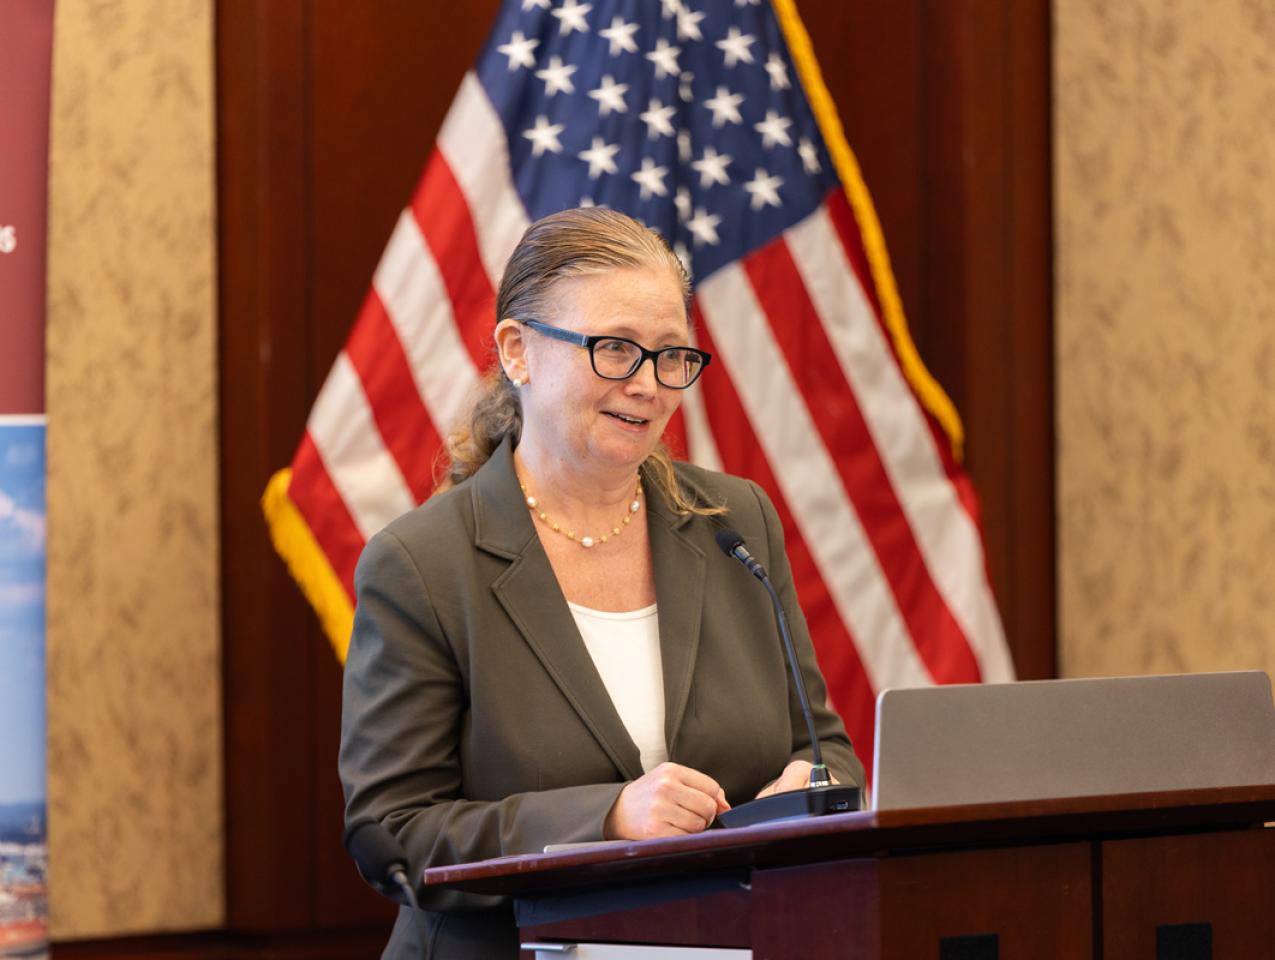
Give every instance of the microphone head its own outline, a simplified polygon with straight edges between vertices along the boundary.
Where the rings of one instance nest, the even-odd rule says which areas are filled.
[[[730,528],[721,528],[716,531],[715,535],[715,539],[718,546],[726,555],[732,556],[736,548],[744,544],[744,540],[738,532]]]
[[[344,845],[366,880],[383,893],[397,888],[393,875],[399,869],[406,875],[408,869],[408,859],[401,845],[376,819],[362,818],[349,825],[344,835]]]

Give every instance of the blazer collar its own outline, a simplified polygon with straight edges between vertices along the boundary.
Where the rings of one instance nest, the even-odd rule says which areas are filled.
[[[620,772],[630,780],[642,775],[638,749],[628,734],[582,640],[524,502],[514,466],[512,441],[505,440],[471,482],[475,546],[513,562],[492,584],[495,595],[560,690]],[[704,597],[705,555],[685,529],[690,518],[678,516],[658,493],[645,498],[658,606],[665,700],[665,731],[670,759],[676,759],[677,736],[687,706],[699,638]]]

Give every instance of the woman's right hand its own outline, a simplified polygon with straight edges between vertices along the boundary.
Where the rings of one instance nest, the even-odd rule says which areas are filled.
[[[646,839],[687,834],[702,831],[721,813],[731,809],[721,786],[710,777],[694,769],[666,761],[625,786],[607,816],[604,827],[604,838],[609,839]]]

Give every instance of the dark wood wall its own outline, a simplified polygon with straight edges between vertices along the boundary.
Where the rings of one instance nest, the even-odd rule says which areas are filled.
[[[392,0],[363,4],[340,0],[223,0],[217,6],[217,110],[221,337],[221,450],[226,730],[227,930],[153,945],[156,954],[375,956],[391,912],[358,882],[340,845],[341,799],[336,772],[340,670],[309,611],[268,543],[257,502],[271,473],[289,463],[315,395],[346,335],[392,227],[413,186],[462,74],[474,62],[498,0],[445,4]],[[882,219],[905,307],[922,354],[965,418],[968,464],[983,501],[989,567],[1021,677],[1046,677],[1054,674],[1054,586],[1048,8],[1047,0],[801,0],[800,8]],[[130,943],[59,948],[59,954],[135,955],[146,951]]]

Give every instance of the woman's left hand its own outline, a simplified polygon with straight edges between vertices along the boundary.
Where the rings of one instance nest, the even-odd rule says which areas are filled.
[[[810,775],[813,765],[807,760],[794,760],[787,765],[779,777],[759,791],[756,798],[760,799],[774,794],[806,788],[810,782]],[[834,776],[831,781],[835,784],[840,783]]]

